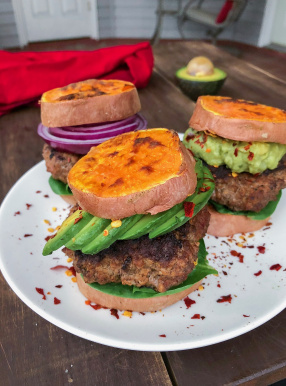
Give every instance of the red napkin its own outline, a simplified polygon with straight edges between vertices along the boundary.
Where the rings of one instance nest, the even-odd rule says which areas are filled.
[[[44,92],[54,88],[61,87],[74,82],[89,79],[117,79],[131,81],[138,88],[142,88],[146,86],[151,76],[154,62],[151,45],[147,42],[143,42],[135,45],[125,45],[99,49],[92,51],[64,51],[42,52],[22,52],[12,53],[5,51],[0,51],[0,116],[21,105],[30,103],[39,100],[41,96]]]

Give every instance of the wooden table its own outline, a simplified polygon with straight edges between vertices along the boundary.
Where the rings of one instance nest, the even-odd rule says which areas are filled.
[[[84,340],[62,330],[43,319],[26,306],[13,292],[1,274],[0,281],[1,313],[0,346],[0,385],[102,385],[212,385],[267,385],[282,379],[286,378],[286,311],[282,312],[264,325],[242,336],[212,346],[191,350],[164,353],[131,351],[109,347]],[[285,109],[285,81],[263,71],[259,68],[236,58],[212,46],[202,42],[172,42],[160,44],[154,48],[155,60],[154,73],[148,87],[140,91],[142,106],[142,112],[148,120],[150,127],[166,127],[182,132],[186,130],[188,121],[195,104],[181,93],[174,80],[174,71],[187,63],[190,58],[198,54],[208,56],[221,68],[227,71],[229,76],[220,94],[240,98],[245,98]],[[39,108],[24,107],[0,118],[0,201],[23,173],[41,160],[42,140],[36,135],[36,127],[40,120]]]

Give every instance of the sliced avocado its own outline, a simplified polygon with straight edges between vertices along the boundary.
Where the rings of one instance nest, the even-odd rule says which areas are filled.
[[[212,75],[196,76],[192,76],[187,73],[187,67],[180,68],[175,74],[176,77],[181,90],[193,100],[197,100],[198,97],[202,95],[216,95],[220,89],[227,78],[227,74],[222,70],[214,67],[214,72]]]
[[[87,225],[86,225],[65,244],[66,247],[72,250],[81,250],[84,246],[91,242],[93,238],[94,238],[106,228],[111,221],[112,220],[97,217],[93,217],[88,223]]]
[[[144,216],[138,214],[133,216],[122,219],[122,223],[120,227],[116,228],[112,228],[111,223],[105,228],[105,230],[95,237],[90,243],[86,245],[82,248],[82,252],[86,254],[95,254],[107,248],[112,244],[125,232],[129,229]]]
[[[203,181],[201,185],[200,183],[199,191],[186,199],[185,202],[191,202],[194,204],[194,208],[193,217],[204,207],[210,198],[212,193],[214,189],[214,181],[211,172],[205,167],[203,167]],[[183,206],[176,214],[167,221],[160,226],[149,233],[149,238],[154,238],[163,235],[172,231],[185,224],[191,218],[186,216],[185,215],[185,211]]]
[[[43,251],[43,255],[45,256],[50,254],[61,247],[83,228],[91,219],[94,216],[82,210],[77,210],[64,221],[56,235],[52,238],[48,240],[44,247]]]

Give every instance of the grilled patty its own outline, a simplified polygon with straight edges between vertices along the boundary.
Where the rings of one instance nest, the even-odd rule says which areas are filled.
[[[70,170],[73,166],[82,156],[77,154],[59,151],[54,149],[46,143],[43,148],[42,154],[46,164],[47,171],[52,174],[53,178],[61,181],[67,184],[67,177]]]
[[[240,173],[235,177],[233,177],[229,169],[223,166],[216,168],[210,165],[206,165],[211,171],[215,180],[215,189],[211,198],[218,203],[226,206],[234,211],[251,211],[258,212],[264,208],[269,202],[275,200],[280,190],[286,187],[286,155],[281,160],[277,168],[273,170],[267,170],[261,174],[253,175],[246,172]]]
[[[132,240],[117,241],[108,248],[94,255],[90,255],[84,254],[80,251],[72,251],[66,248],[63,250],[67,255],[73,259],[73,263],[75,270],[83,275],[84,280],[88,283],[96,282],[103,284],[114,282],[129,285],[134,285],[138,287],[144,286],[152,288],[159,292],[165,292],[170,288],[183,282],[194,267],[197,256],[199,245],[198,241],[204,236],[208,227],[210,215],[206,207],[193,218],[181,227],[165,235],[150,240],[147,235],[143,236],[138,239]]]

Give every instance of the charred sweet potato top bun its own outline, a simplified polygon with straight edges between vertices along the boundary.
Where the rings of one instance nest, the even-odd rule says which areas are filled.
[[[241,99],[235,100],[229,97],[215,96],[202,96],[198,98],[194,112],[189,122],[190,127],[198,131],[206,131],[210,133],[216,134],[221,137],[233,140],[242,141],[274,142],[284,144],[286,144],[286,111],[276,108]]]
[[[71,84],[64,87],[51,90],[43,94],[40,102],[41,106],[41,119],[44,126],[51,127],[56,127],[73,126],[94,123],[121,120],[133,115],[139,112],[141,108],[140,102],[136,87],[130,82],[118,80],[103,80],[92,79]]]
[[[68,182],[76,200],[83,209],[95,216],[106,218],[122,218],[138,214],[155,214],[168,209],[181,202],[190,194],[194,192],[196,185],[195,160],[180,141],[177,133],[163,128],[157,128],[123,134],[92,148],[90,152],[76,163],[69,173]]]

